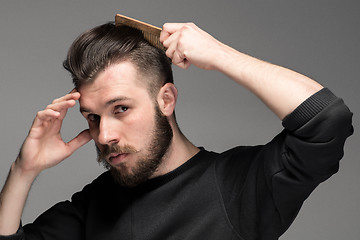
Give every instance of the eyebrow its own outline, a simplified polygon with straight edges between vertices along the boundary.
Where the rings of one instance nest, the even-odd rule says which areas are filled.
[[[119,102],[131,100],[131,98],[123,96],[119,97],[117,97],[108,101],[105,103],[105,107],[107,107],[117,102]],[[91,110],[83,107],[80,107],[80,112],[82,113],[86,112],[87,113],[92,112]]]

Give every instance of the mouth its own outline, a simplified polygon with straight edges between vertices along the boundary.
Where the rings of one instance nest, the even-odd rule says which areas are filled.
[[[125,161],[128,156],[131,153],[112,153],[114,154],[110,154],[108,158],[109,163],[111,163],[111,164],[116,166],[117,165]]]

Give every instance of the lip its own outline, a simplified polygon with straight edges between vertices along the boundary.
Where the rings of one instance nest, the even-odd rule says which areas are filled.
[[[130,153],[114,153],[116,154],[111,154],[108,159],[109,159],[109,162],[113,165],[117,165],[125,161],[125,160],[129,154]]]

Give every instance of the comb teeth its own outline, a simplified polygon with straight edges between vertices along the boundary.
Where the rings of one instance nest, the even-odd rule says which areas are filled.
[[[155,47],[161,50],[166,51],[165,47],[164,47],[160,41],[160,35],[155,35],[151,33],[142,31],[143,34],[145,39],[151,44]]]
[[[124,25],[140,30],[143,34],[144,38],[152,45],[157,48],[164,51],[166,50],[165,48],[160,41],[160,34],[162,29],[160,28],[138,20],[131,18],[125,16],[118,13],[115,17],[115,22],[116,26],[123,25]]]

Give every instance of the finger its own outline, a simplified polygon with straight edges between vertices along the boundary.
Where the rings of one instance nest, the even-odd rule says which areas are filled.
[[[190,62],[186,59],[184,59],[184,60],[178,63],[175,63],[173,64],[183,69],[187,69],[191,66],[191,62]]]
[[[167,48],[166,55],[170,58],[172,59],[172,63],[184,69],[188,69],[191,64],[186,58],[186,54],[181,43],[180,35],[180,31],[173,33],[168,39],[164,41],[163,45]]]
[[[54,119],[58,117],[59,117],[60,113],[57,111],[52,110],[54,109],[46,109],[41,111],[40,110],[37,114],[37,117],[36,118],[42,121],[48,120],[50,119]]]
[[[89,129],[86,129],[77,135],[77,136],[67,143],[69,149],[70,155],[74,152],[79,148],[89,142],[92,138],[90,134]]]
[[[52,110],[60,112],[64,110],[68,110],[67,109],[72,107],[75,106],[76,102],[74,99],[68,99],[70,100],[62,101],[48,105],[46,108],[47,109],[52,109]]]
[[[60,115],[60,113],[51,109],[46,109],[42,111],[39,111],[36,116],[32,125],[32,128],[36,128],[42,126],[45,121],[51,121],[57,119]]]
[[[181,38],[180,32],[177,32],[173,34],[162,44],[167,48],[166,54],[168,57],[172,59],[172,61],[174,64],[178,64],[182,62],[186,57],[182,48],[181,42],[180,36]]]
[[[164,30],[162,30],[160,34],[160,39],[159,39],[162,44],[171,34],[168,32]]]
[[[60,121],[58,121],[54,122],[57,123],[56,126],[57,127],[61,128],[62,121],[65,117],[68,109],[74,107],[76,103],[75,100],[71,100],[73,99],[62,102],[60,102],[53,104],[51,104],[46,107],[46,109],[50,109],[54,111],[59,112],[59,114],[56,119]]]
[[[160,40],[166,48],[167,48],[170,43],[173,42],[174,37],[175,37],[174,35],[178,36],[182,28],[188,24],[186,23],[164,23],[162,31],[160,35]]]
[[[78,89],[74,88],[68,93],[71,94],[77,92],[77,90]]]
[[[164,32],[166,32],[170,35],[176,32],[182,28],[184,26],[188,24],[186,23],[165,23],[162,28]]]
[[[68,109],[74,107],[76,104],[76,100],[69,95],[74,95],[75,93],[65,96],[58,102],[53,103],[47,106],[46,109],[51,109],[60,113],[60,115],[56,118],[61,121],[58,123],[60,124],[59,127],[61,127],[61,123],[62,121],[65,117]],[[80,96],[79,92],[75,95]],[[66,99],[68,100],[65,100]]]
[[[183,68],[184,64],[186,60],[185,55],[183,54],[179,51],[175,51],[172,57],[172,63]]]
[[[165,53],[167,57],[169,57],[172,61],[172,59],[174,55],[176,50],[175,47],[177,46],[172,45],[168,47],[166,47],[167,49]]]
[[[180,32],[176,32],[170,35],[169,36],[163,43],[164,47],[168,49],[170,48],[175,49],[177,48],[177,45],[179,37]]]
[[[184,69],[188,69],[191,65],[191,62],[186,59],[185,58],[181,66],[178,66]]]
[[[56,103],[64,101],[71,100],[69,99],[78,100],[80,97],[80,93],[76,91],[74,91],[74,88],[70,93],[66,95],[56,99],[54,99],[52,103]]]

